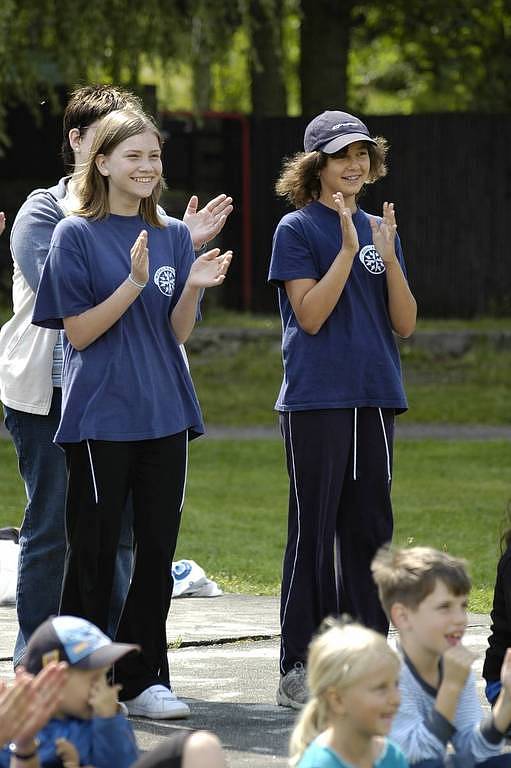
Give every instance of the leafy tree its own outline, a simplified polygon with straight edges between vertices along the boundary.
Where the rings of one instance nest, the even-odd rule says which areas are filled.
[[[350,61],[350,102],[366,111],[456,111],[472,110],[482,112],[510,111],[511,107],[511,91],[508,86],[511,76],[511,0],[459,0],[455,3],[447,3],[443,0],[378,0],[356,5],[352,14],[353,28]],[[382,99],[386,101],[387,109],[381,110]]]

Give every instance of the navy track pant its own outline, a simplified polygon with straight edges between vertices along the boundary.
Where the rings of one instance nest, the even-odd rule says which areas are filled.
[[[143,650],[138,654],[128,654],[116,663],[113,678],[123,686],[120,698],[129,700],[156,683],[170,688],[167,652],[166,621],[171,601],[172,587],[171,565],[176,546],[185,491],[187,464],[187,435],[185,431],[168,437],[136,441],[108,441],[92,440],[66,446],[66,457],[69,473],[66,515],[67,552],[60,613],[81,616],[96,624],[103,632],[107,631],[116,556],[121,528],[121,518],[125,514],[127,495],[132,494],[135,555],[132,579],[115,638],[118,642],[139,644]]]
[[[324,618],[345,613],[385,635],[388,630],[388,622],[380,604],[370,569],[371,562],[378,548],[392,539],[393,523],[390,495],[394,422],[394,409],[358,408],[287,412],[281,415],[281,429],[285,442],[287,465],[290,480],[288,538],[284,557],[281,593],[281,641],[280,672],[285,675],[296,663],[305,663],[310,640]]]

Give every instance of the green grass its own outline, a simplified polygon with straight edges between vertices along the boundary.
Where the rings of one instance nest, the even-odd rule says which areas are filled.
[[[511,379],[511,351],[497,350],[485,342],[479,342],[461,357],[435,357],[405,346],[401,350],[404,380],[409,402],[409,412],[406,418],[417,423],[441,422],[502,425],[511,423],[511,411],[509,407],[509,383]]]
[[[509,406],[509,383],[511,379],[511,352],[496,349],[484,342],[479,342],[462,357],[437,357],[412,347],[403,346],[402,351],[403,372],[409,403],[409,411],[405,418],[410,421],[423,423],[438,422],[501,425],[511,424],[511,410]],[[261,337],[235,344],[226,342],[200,354],[189,351],[191,370],[206,420],[210,424],[243,425],[273,424],[275,419],[273,408],[281,384],[282,370],[280,346],[277,341]]]
[[[191,444],[188,487],[184,515],[177,556],[193,558],[205,568],[207,573],[226,589],[261,594],[277,594],[286,527],[287,485],[281,441],[218,441],[203,439]],[[499,539],[511,486],[511,444],[507,442],[464,442],[416,441],[398,443],[395,450],[394,507],[396,522],[395,543],[428,544],[468,558],[474,583],[470,609],[481,613],[490,610],[499,547]],[[19,524],[24,502],[24,491],[18,477],[14,453],[10,442],[0,440],[0,525]]]

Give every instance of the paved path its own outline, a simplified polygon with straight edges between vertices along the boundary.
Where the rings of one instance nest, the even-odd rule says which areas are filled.
[[[422,440],[426,439],[441,440],[476,440],[480,441],[495,440],[511,440],[511,426],[481,425],[438,423],[410,423],[403,419],[397,418],[395,433],[396,440]],[[281,439],[278,426],[262,426],[230,427],[210,424],[207,428],[207,437],[212,439],[231,440]]]
[[[424,439],[445,440],[476,440],[480,441],[495,440],[511,440],[511,426],[439,423],[413,423],[397,418],[395,434],[397,440],[420,440]],[[207,438],[220,440],[249,440],[280,439],[278,424],[272,425],[233,426],[207,425]],[[0,420],[0,439],[8,439],[9,435],[2,420]]]
[[[175,691],[190,704],[192,712],[190,720],[167,722],[132,719],[141,749],[153,748],[178,728],[207,728],[219,736],[227,750],[229,768],[284,768],[287,764],[287,744],[295,716],[295,712],[275,706],[274,700],[278,671],[278,598],[231,594],[215,598],[183,598],[174,600],[167,626],[169,640],[175,647],[170,653],[171,674]],[[12,650],[17,629],[14,607],[0,607],[0,674],[11,675]],[[488,632],[488,616],[471,614],[466,643],[478,654],[474,668],[479,676]]]

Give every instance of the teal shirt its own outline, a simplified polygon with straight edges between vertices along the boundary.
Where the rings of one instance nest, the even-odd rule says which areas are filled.
[[[308,746],[296,768],[353,768],[347,763],[343,762],[337,754],[328,747],[320,744],[316,740]],[[403,754],[399,748],[391,742],[386,740],[385,747],[377,761],[374,764],[374,768],[408,768],[408,764]]]

